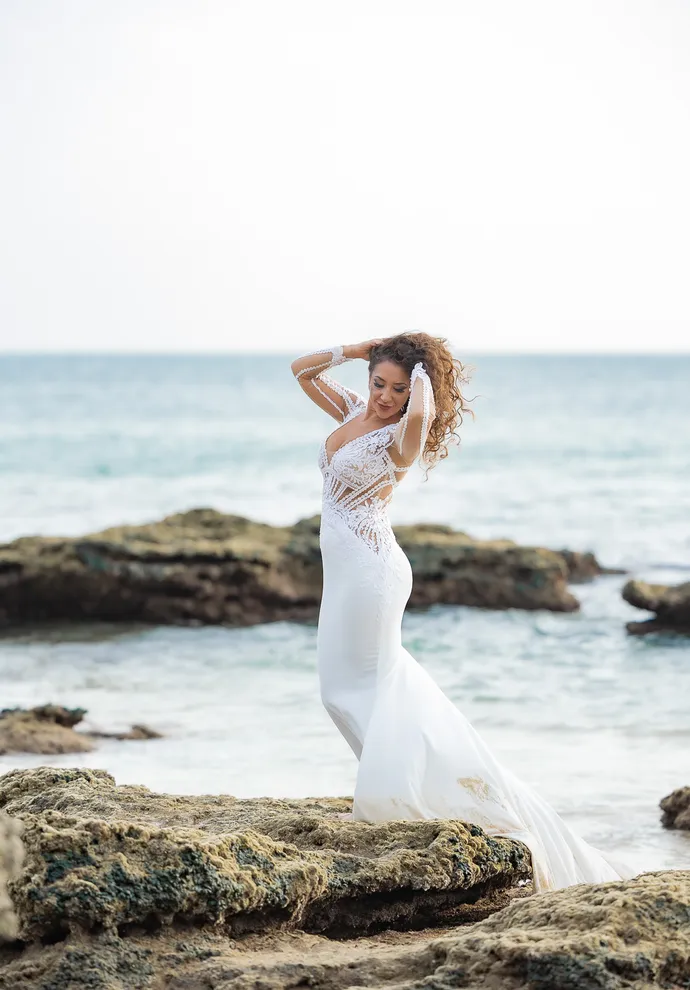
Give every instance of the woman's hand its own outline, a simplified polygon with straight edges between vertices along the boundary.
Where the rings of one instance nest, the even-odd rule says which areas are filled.
[[[386,338],[375,338],[356,344],[344,345],[343,350],[343,355],[348,358],[354,359],[359,358],[369,360],[371,350],[373,347],[383,343]]]

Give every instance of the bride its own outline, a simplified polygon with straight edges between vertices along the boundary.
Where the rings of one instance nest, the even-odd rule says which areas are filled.
[[[462,397],[463,367],[448,350],[445,340],[414,331],[387,338],[325,348],[297,357],[291,370],[305,393],[340,424],[320,446],[319,465],[324,479],[320,539],[323,567],[323,589],[317,636],[317,656],[322,702],[359,761],[353,808],[353,819],[371,822],[399,819],[457,819],[480,826],[487,834],[521,839],[531,851],[535,890],[555,889],[578,883],[617,880],[631,876],[629,869],[615,864],[576,835],[545,801],[497,760],[472,726],[404,647],[401,638],[402,615],[412,590],[412,569],[394,534],[386,512],[394,490],[416,459],[427,470],[448,453],[447,443],[467,408]],[[357,357],[369,361],[368,398],[336,382],[326,371]]]

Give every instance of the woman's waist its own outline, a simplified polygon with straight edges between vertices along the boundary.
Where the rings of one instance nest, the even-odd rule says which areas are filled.
[[[330,520],[334,522],[343,521],[351,528],[367,524],[387,529],[393,532],[387,510],[387,502],[381,499],[375,498],[371,499],[369,503],[352,505],[344,501],[323,497],[321,520]]]
[[[391,549],[397,542],[390,521],[386,512],[364,512],[352,509],[346,509],[336,504],[324,502],[321,517],[320,533],[323,550],[324,545],[331,547],[347,545],[352,548],[364,548],[378,552]]]

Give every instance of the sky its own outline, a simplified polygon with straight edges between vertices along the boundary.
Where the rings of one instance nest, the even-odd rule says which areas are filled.
[[[117,0],[4,0],[0,8],[0,216],[0,351],[290,352],[418,330],[447,338],[458,352],[690,351],[690,4],[685,0],[320,0]]]

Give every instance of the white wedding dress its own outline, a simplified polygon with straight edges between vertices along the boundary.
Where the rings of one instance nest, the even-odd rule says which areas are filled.
[[[634,875],[626,866],[610,860],[577,836],[545,801],[496,759],[478,733],[401,643],[402,616],[413,586],[410,562],[396,540],[387,515],[387,505],[405,470],[392,448],[422,451],[434,410],[431,381],[421,363],[412,370],[409,406],[401,420],[343,443],[320,444],[319,465],[324,479],[320,538],[323,568],[323,591],[318,624],[317,653],[322,702],[359,761],[352,817],[367,822],[442,818],[460,820],[480,826],[488,834],[521,839],[531,850],[535,890],[555,889],[582,882],[617,880]],[[293,372],[307,393],[342,425],[366,410],[366,399],[324,373],[344,360],[341,346],[301,355],[293,364]]]

